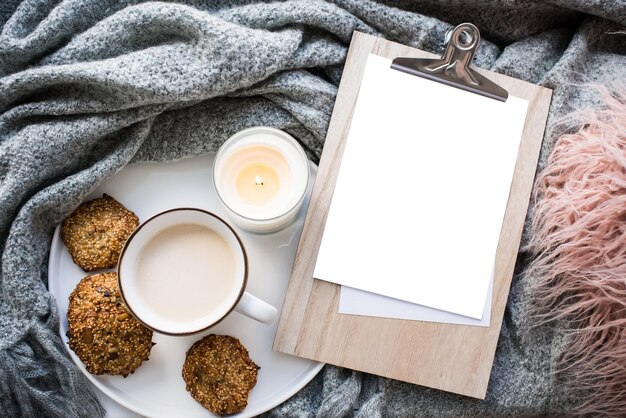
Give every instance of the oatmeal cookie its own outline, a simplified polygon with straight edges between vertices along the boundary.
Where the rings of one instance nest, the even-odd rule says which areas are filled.
[[[117,273],[104,273],[85,277],[79,283],[69,297],[69,306],[67,314],[69,329],[67,333],[70,348],[74,351],[84,364],[89,372],[96,375],[105,374],[126,376],[136,370],[149,357],[152,346],[152,331],[144,326],[127,311],[122,302],[117,281]]]
[[[221,416],[241,412],[247,405],[249,392],[256,384],[259,367],[250,359],[248,351],[237,338],[225,335],[219,335],[211,334],[194,343],[188,351],[183,367],[182,374],[185,381],[187,390],[191,393],[192,397],[210,411]]]
[[[122,248],[125,242],[139,224],[138,217],[110,196],[104,194],[102,198],[95,199],[81,204],[62,224],[61,237],[67,247],[74,262],[87,272],[116,266]]]

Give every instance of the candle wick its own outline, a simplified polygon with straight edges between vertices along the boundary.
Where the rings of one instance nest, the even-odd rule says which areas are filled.
[[[264,185],[264,182],[263,182],[261,177],[257,175],[255,179],[255,183],[258,187],[260,184],[260,186]]]

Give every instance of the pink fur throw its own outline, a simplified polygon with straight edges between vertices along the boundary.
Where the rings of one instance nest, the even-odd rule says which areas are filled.
[[[540,323],[557,320],[567,323],[567,342],[556,370],[580,401],[577,412],[581,415],[626,416],[626,89],[621,88],[613,95],[605,88],[599,86],[604,102],[603,110],[587,110],[570,115],[564,122],[577,124],[580,130],[561,136],[556,143],[545,168],[537,178],[534,199],[535,203],[532,221],[533,230],[529,246],[535,257],[528,270],[536,279],[534,294]]]

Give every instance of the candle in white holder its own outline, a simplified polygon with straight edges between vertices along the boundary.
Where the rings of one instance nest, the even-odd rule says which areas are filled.
[[[274,232],[286,226],[297,214],[303,202],[309,179],[309,167],[307,158],[301,146],[287,133],[273,128],[263,127],[257,127],[244,130],[234,135],[221,146],[216,156],[213,169],[213,177],[217,194],[228,210],[230,216],[239,227],[253,232]]]

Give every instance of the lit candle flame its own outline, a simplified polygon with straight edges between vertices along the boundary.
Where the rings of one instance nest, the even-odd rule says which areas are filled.
[[[264,184],[261,177],[257,175],[255,178],[255,183],[257,186],[261,186],[264,185]]]

